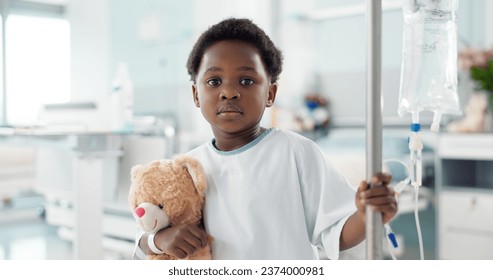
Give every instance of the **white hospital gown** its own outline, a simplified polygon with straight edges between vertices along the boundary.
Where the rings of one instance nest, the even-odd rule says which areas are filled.
[[[356,209],[354,201],[355,189],[333,167],[326,159],[324,154],[314,142],[293,132],[271,128],[250,143],[236,150],[226,152],[217,150],[211,140],[188,153],[201,162],[207,175],[208,186],[204,211],[204,222],[206,231],[214,237],[212,252],[213,259],[274,259],[279,260],[318,259],[317,248],[323,249],[328,259],[339,259],[339,239],[342,228],[347,219]],[[142,255],[142,251],[137,247],[134,256]]]

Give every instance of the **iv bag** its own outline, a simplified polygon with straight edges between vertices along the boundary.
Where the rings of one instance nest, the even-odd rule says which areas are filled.
[[[404,0],[403,8],[404,24],[402,62],[398,112],[401,117],[408,113],[418,113],[424,110],[433,111],[438,117],[438,123],[441,114],[461,114],[459,106],[457,91],[457,35],[456,16],[458,4],[458,0]]]

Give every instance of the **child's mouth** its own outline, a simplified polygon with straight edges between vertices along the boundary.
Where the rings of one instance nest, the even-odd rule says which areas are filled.
[[[229,118],[238,116],[243,114],[242,109],[235,105],[226,105],[221,107],[220,107],[217,114],[222,117]]]

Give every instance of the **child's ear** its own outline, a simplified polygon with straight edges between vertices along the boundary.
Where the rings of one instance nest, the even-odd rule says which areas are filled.
[[[195,84],[196,83],[192,83],[192,91],[193,95],[194,103],[197,108],[200,108],[200,103],[199,101],[197,88]]]
[[[273,106],[277,92],[278,87],[277,83],[272,83],[269,88],[268,98],[266,103],[266,107],[268,108]]]

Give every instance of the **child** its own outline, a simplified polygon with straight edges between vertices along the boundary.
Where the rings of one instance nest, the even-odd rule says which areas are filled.
[[[363,181],[356,192],[325,158],[323,153],[314,142],[295,133],[274,128],[265,129],[259,125],[265,108],[273,106],[278,88],[277,81],[282,69],[282,54],[263,31],[248,19],[227,19],[211,27],[201,35],[190,54],[187,64],[188,73],[191,77],[194,102],[211,126],[215,138],[188,153],[201,161],[207,174],[208,187],[204,212],[204,228],[214,239],[212,255],[214,259],[314,259],[318,257],[312,245],[323,249],[329,259],[338,259],[339,252],[357,245],[365,238],[365,204],[372,205],[374,211],[382,212],[383,222],[387,223],[397,212],[397,205],[393,190],[389,186],[390,176],[383,174],[374,175],[371,183],[379,186],[368,189],[368,184]],[[206,244],[204,229],[188,226],[163,229],[154,236],[153,245],[168,254],[184,258]],[[151,253],[146,235],[139,237],[134,257],[145,258],[144,252]]]

